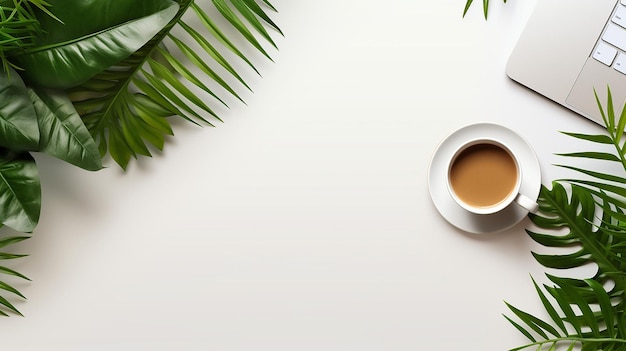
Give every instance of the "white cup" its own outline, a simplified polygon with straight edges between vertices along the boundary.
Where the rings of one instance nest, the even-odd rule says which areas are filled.
[[[459,147],[450,159],[448,163],[447,182],[450,195],[459,206],[472,213],[480,215],[494,214],[503,210],[513,203],[521,206],[531,213],[537,212],[538,207],[537,203],[519,192],[522,182],[522,173],[518,159],[514,152],[502,141],[492,138],[481,138],[471,140]]]

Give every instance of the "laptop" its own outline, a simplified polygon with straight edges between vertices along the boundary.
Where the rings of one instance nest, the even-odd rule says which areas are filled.
[[[607,85],[610,89],[617,115],[626,102],[626,0],[539,0],[528,21],[507,63],[506,72],[509,77],[527,87],[595,122],[604,124],[594,94],[594,87],[604,107],[607,100]]]

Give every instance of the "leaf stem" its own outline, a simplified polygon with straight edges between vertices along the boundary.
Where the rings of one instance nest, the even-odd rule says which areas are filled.
[[[511,349],[508,351],[517,351],[525,349],[530,347],[539,346],[538,350],[541,350],[541,346],[548,344],[553,344],[565,342],[569,341],[571,343],[595,343],[602,344],[606,343],[619,344],[626,344],[626,340],[617,338],[586,338],[575,336],[565,336],[567,337],[562,337],[539,341],[534,342]]]

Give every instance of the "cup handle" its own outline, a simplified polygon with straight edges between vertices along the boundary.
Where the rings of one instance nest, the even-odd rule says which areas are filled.
[[[538,205],[537,203],[526,196],[520,193],[520,195],[519,193],[515,199],[516,203],[524,208],[531,213],[536,213],[538,209]]]

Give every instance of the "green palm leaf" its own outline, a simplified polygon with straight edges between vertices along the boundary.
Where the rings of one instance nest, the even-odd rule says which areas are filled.
[[[140,49],[114,66],[101,72],[83,84],[70,90],[70,96],[91,134],[98,143],[103,156],[107,151],[124,170],[132,158],[151,155],[151,146],[161,151],[166,136],[173,134],[171,128],[165,117],[177,116],[196,124],[212,125],[208,118],[220,119],[211,104],[225,105],[219,94],[228,94],[240,99],[234,88],[207,63],[207,58],[212,59],[215,66],[223,69],[248,89],[242,78],[233,67],[206,37],[210,36],[226,50],[232,52],[253,68],[251,63],[233,43],[236,38],[227,38],[215,23],[211,16],[221,15],[236,29],[249,44],[269,57],[266,51],[251,32],[255,31],[272,44],[269,34],[259,27],[262,20],[268,27],[279,30],[257,3],[252,1],[231,1],[232,6],[222,0],[213,0],[211,9],[204,10],[192,0],[179,0],[180,10],[163,29]],[[193,28],[181,19],[188,12],[196,15],[203,28]],[[203,50],[199,54],[186,43],[194,42]],[[177,26],[182,29],[182,34],[173,35],[172,29]],[[173,44],[169,49],[173,51],[164,50],[163,43]],[[200,89],[201,95],[192,91],[192,86]],[[199,73],[195,73],[188,67],[195,67]],[[212,98],[207,100],[203,93]],[[206,84],[207,80],[215,84]]]
[[[594,91],[595,97],[607,131],[606,135],[593,135],[573,133],[565,133],[578,139],[585,140],[600,144],[613,145],[614,149],[614,154],[603,152],[586,152],[563,154],[561,155],[573,158],[581,158],[620,162],[626,171],[626,142],[623,137],[624,128],[626,127],[626,104],[622,109],[620,116],[616,116],[610,87],[607,91],[606,110],[599,99],[598,94]],[[621,176],[588,170],[583,168],[565,165],[560,166],[577,171],[598,180],[565,179],[565,181],[582,185],[588,187],[591,192],[597,192],[595,189],[612,194],[614,196],[607,196],[601,195],[605,200],[620,206],[624,204],[621,198],[626,195],[626,176]]]
[[[483,14],[485,19],[489,18],[488,17],[489,4],[489,0],[484,0],[482,1],[483,5]],[[467,0],[466,3],[463,13],[463,17],[465,16],[471,6],[473,2],[473,0]],[[504,3],[508,2],[506,1],[508,0],[503,0]]]
[[[268,58],[272,59],[260,43],[248,28],[248,27],[232,9],[225,0],[212,0],[214,5],[224,17],[257,49]],[[229,0],[232,3],[242,11],[243,9],[243,15],[249,22],[258,23],[258,26],[262,28],[260,24],[256,19],[255,15],[249,9],[246,5],[237,0]],[[275,45],[267,33],[263,29],[259,30],[264,37],[269,40],[271,44]]]
[[[0,277],[3,277],[0,281],[0,307],[0,315],[7,316],[9,311],[19,315],[22,315],[17,308],[9,301],[11,295],[16,296],[22,299],[25,299],[24,295],[3,279],[8,278],[8,279],[17,278],[23,280],[30,280],[29,278],[9,268],[0,265]],[[0,239],[0,249],[24,241],[30,237],[25,236],[7,236]],[[0,260],[6,260],[24,257],[26,255],[12,254],[0,251]]]

